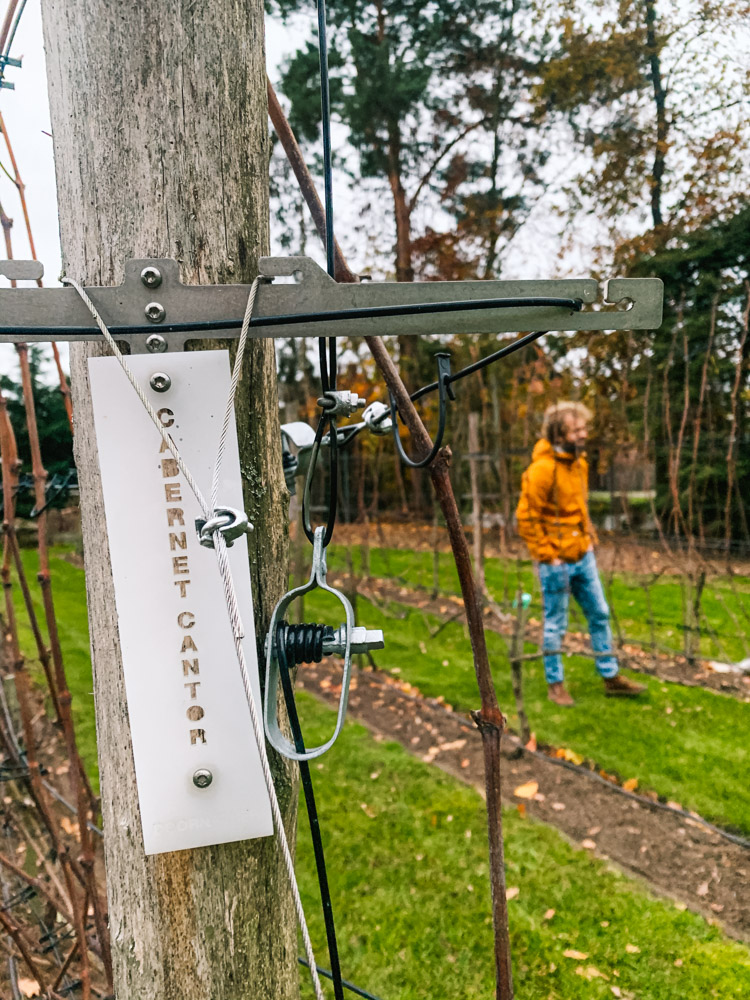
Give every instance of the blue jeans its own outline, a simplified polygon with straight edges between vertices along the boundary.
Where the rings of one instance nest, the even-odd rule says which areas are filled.
[[[568,626],[569,595],[572,593],[587,619],[593,652],[604,654],[596,659],[596,667],[601,677],[610,678],[618,674],[618,663],[612,651],[612,636],[609,621],[609,609],[599,576],[594,552],[589,550],[579,561],[555,566],[545,563],[537,564],[542,592],[544,612],[543,641],[545,650],[559,650]],[[561,682],[564,676],[562,660],[559,654],[544,656],[544,670],[547,683]]]

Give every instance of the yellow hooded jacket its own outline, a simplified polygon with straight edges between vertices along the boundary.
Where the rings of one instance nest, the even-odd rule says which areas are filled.
[[[576,456],[554,448],[546,439],[541,439],[534,446],[531,464],[523,474],[521,495],[517,510],[518,531],[526,542],[533,559],[547,564],[556,558],[568,563],[577,562],[598,541],[588,514],[588,464],[583,454]]]

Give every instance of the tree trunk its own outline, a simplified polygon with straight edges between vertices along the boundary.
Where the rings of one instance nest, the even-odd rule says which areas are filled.
[[[65,273],[87,284],[117,284],[122,278],[124,260],[133,257],[176,257],[184,280],[190,283],[250,282],[256,273],[258,256],[268,251],[268,138],[262,2],[218,0],[211,4],[114,4],[100,0],[43,0],[43,12]],[[71,362],[95,693],[110,920],[116,995],[121,1000],[288,1000],[298,995],[296,926],[287,882],[274,837],[146,858],[143,850],[110,564],[87,371],[87,356],[102,352],[99,344],[71,347]],[[237,405],[239,441],[247,512],[256,529],[249,539],[257,632],[261,643],[273,604],[285,586],[287,530],[285,492],[281,470],[274,351],[272,341],[250,340]],[[294,830],[296,803],[294,772],[275,761],[277,785],[289,832]]]

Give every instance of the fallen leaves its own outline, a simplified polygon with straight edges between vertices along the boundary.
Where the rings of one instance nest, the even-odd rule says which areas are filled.
[[[444,743],[440,745],[440,751],[446,751],[462,749],[466,745],[467,741],[466,739],[460,739],[453,741]]]
[[[558,748],[555,752],[556,757],[573,763],[580,766],[584,762],[584,757],[569,748]]]
[[[575,949],[568,949],[563,952],[564,957],[574,959],[580,961],[584,961],[589,957],[588,953],[584,953]]]
[[[576,973],[590,981],[597,978],[608,980],[607,976],[595,967],[590,965],[585,968],[581,966],[577,967],[575,971]]]
[[[623,782],[622,786],[624,790],[629,791],[635,791],[638,787],[639,782],[638,778],[631,778]]]
[[[506,900],[511,900],[515,898],[519,895],[520,891],[520,887],[508,887],[506,890]]]
[[[18,986],[23,996],[28,998],[40,996],[41,989],[37,981],[29,978],[18,978]]]
[[[550,920],[554,917],[556,912],[554,909],[550,908],[545,913],[543,917],[544,920]]]
[[[626,943],[625,949],[628,954],[639,954],[641,949],[637,946],[630,943]]]
[[[709,881],[704,881],[706,882],[701,883],[696,890],[696,894],[701,897],[703,897],[707,895],[709,888]]]
[[[587,839],[582,840],[581,844],[585,849],[590,850],[594,850],[597,846],[596,842],[589,838],[585,838]]]
[[[537,781],[529,781],[515,788],[513,794],[515,797],[525,799],[533,799],[538,792],[539,788],[539,785]]]

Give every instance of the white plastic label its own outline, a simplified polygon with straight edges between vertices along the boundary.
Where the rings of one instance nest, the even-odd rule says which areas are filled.
[[[89,369],[144,843],[147,855],[272,835],[271,814],[214,550],[200,546],[194,523],[203,514],[171,454],[115,358],[91,358]],[[210,498],[211,480],[231,377],[227,351],[128,357],[128,361],[206,498]],[[262,718],[247,545],[244,535],[228,550],[245,633],[243,646],[252,681],[258,716]],[[243,510],[237,435],[233,421],[222,465],[219,504]],[[161,394],[150,387],[150,378],[156,371],[168,374],[172,386]]]

